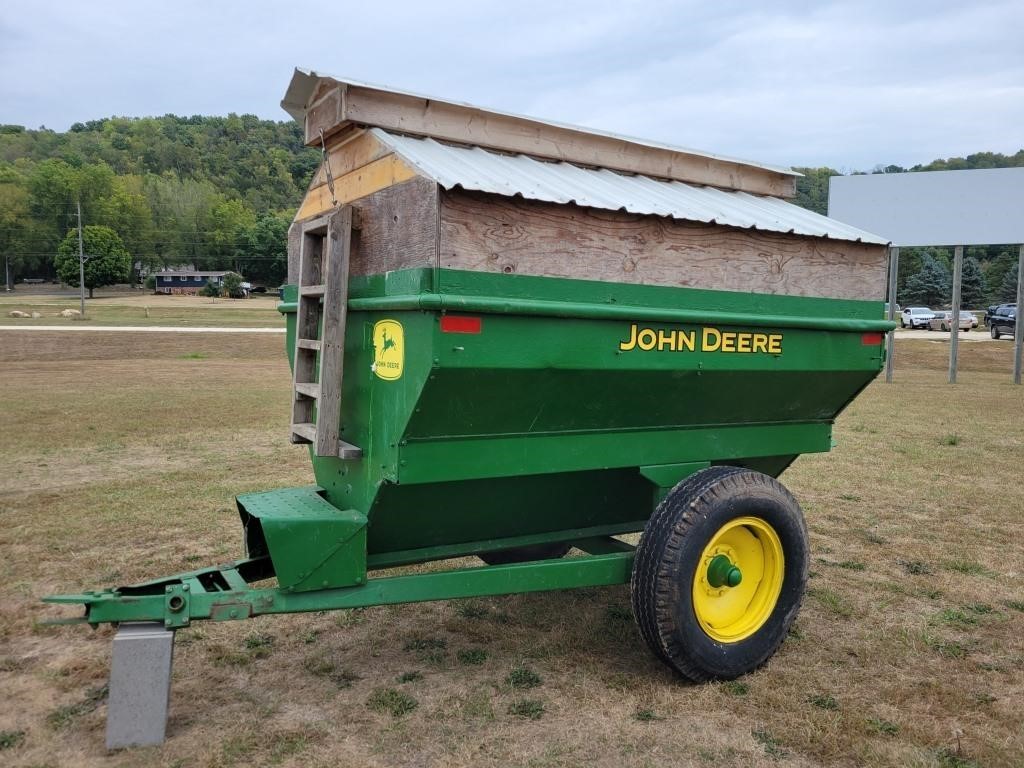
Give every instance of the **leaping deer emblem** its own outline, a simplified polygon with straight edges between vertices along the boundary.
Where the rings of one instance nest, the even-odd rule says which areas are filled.
[[[394,339],[389,337],[386,328],[382,330],[382,335],[383,345],[381,351],[382,356],[387,350],[396,347],[396,343]]]

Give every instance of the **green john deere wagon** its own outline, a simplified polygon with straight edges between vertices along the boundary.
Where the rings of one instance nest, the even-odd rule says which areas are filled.
[[[798,502],[776,479],[800,453],[829,451],[833,419],[877,375],[883,362],[886,241],[784,202],[796,189],[792,171],[553,124],[297,71],[282,105],[305,124],[306,140],[324,155],[289,234],[289,280],[281,302],[294,381],[290,440],[308,445],[316,484],[237,497],[247,556],[235,562],[122,587],[49,599],[85,605],[84,623],[119,623],[112,661],[108,745],[149,744],[163,739],[174,630],[200,620],[239,620],[259,615],[629,583],[639,631],[657,656],[691,680],[736,677],[764,663],[780,645],[799,607],[807,578],[808,538]],[[478,565],[389,576],[388,568],[471,556]],[[643,531],[636,548],[618,537]]]

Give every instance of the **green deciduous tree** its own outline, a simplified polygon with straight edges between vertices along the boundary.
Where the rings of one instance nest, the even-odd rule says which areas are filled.
[[[0,282],[5,281],[5,275],[9,274],[12,281],[16,278],[21,270],[31,258],[31,245],[30,234],[32,222],[29,216],[30,197],[27,189],[20,185],[13,175],[8,176],[0,175],[0,263],[0,270],[5,270],[0,275]]]
[[[938,306],[948,302],[950,295],[950,274],[937,259],[929,253],[921,255],[921,267],[919,271],[908,279],[901,297],[904,304],[920,304],[930,306]]]
[[[286,279],[287,271],[287,235],[291,220],[291,216],[287,214],[265,214],[258,217],[254,225],[243,232],[239,241],[240,257],[237,264],[248,280],[275,286]]]
[[[245,298],[245,292],[242,286],[243,280],[242,276],[235,272],[227,272],[222,279],[222,285],[223,293],[230,298]]]
[[[98,225],[91,225],[83,228],[83,240],[84,252],[88,259],[84,266],[85,287],[89,289],[89,298],[93,297],[94,288],[126,281],[130,277],[132,263],[130,255],[117,233],[109,227]],[[69,230],[63,241],[59,244],[54,264],[59,278],[64,282],[71,285],[79,285],[79,250],[77,229]]]

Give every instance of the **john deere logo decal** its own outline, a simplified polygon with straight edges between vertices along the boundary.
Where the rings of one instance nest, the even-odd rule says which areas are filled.
[[[702,327],[699,334],[697,330],[680,330],[646,327],[631,323],[626,339],[620,341],[618,347],[620,351],[630,351],[637,349],[644,351],[714,352],[733,353],[760,353],[774,355],[782,355],[783,333],[762,333],[722,331],[713,327]]]
[[[373,331],[374,361],[372,365],[373,372],[380,378],[386,380],[396,380],[402,376],[404,364],[404,334],[402,325],[396,320],[382,320],[375,323]]]

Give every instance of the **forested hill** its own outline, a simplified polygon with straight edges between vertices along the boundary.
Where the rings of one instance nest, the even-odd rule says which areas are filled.
[[[898,165],[878,166],[870,173],[897,173],[927,171],[962,170],[1000,168],[1024,166],[1024,148],[1012,155],[1005,155],[1000,153],[984,152],[972,154],[964,158],[937,159],[927,164],[904,168]],[[812,168],[804,167],[793,168],[804,176],[797,180],[797,195],[795,203],[823,215],[827,215],[829,182],[830,176],[843,175],[840,171],[827,167]]]
[[[9,256],[15,276],[52,274],[52,261],[57,245],[75,221],[76,200],[81,199],[83,223],[109,226],[119,234],[133,258],[149,268],[190,262],[205,268],[236,268],[255,280],[273,282],[284,276],[286,228],[320,159],[318,151],[303,147],[301,127],[294,122],[265,121],[251,115],[219,117],[178,117],[170,115],[156,118],[114,118],[74,124],[67,133],[0,125],[0,254]]]
[[[75,224],[76,201],[81,200],[83,224],[108,226],[120,236],[133,260],[148,268],[194,263],[199,268],[231,268],[258,282],[274,284],[286,274],[286,230],[319,160],[319,151],[302,146],[302,129],[296,122],[278,122],[234,114],[223,117],[112,118],[75,124],[65,133],[0,124],[0,256],[8,260],[14,277],[54,276],[53,261],[57,246]],[[893,166],[875,168],[874,173],[1024,166],[1024,149],[1011,156],[988,152],[941,160],[907,169]],[[819,213],[826,213],[829,177],[840,173],[832,168],[801,168],[796,203]],[[971,249],[987,276],[986,293],[995,294],[1011,264],[1000,249]],[[921,265],[918,255],[909,251],[901,263],[901,286]],[[933,253],[941,264],[949,260],[942,250]]]

